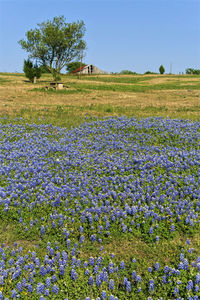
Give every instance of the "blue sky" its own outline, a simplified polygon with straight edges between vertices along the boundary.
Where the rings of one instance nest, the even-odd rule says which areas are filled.
[[[37,24],[57,16],[64,15],[67,22],[83,20],[86,26],[86,32],[85,39],[87,43],[88,50],[85,58],[85,63],[91,63],[106,71],[113,72],[119,72],[124,69],[128,69],[139,73],[143,73],[148,70],[158,72],[159,67],[162,63],[168,73],[170,69],[170,63],[172,63],[172,73],[184,72],[187,67],[191,67],[200,69],[200,0],[89,0],[0,0],[0,72],[21,72],[23,67],[23,60],[27,57],[27,53],[21,49],[17,41],[24,38],[27,30],[36,28]]]

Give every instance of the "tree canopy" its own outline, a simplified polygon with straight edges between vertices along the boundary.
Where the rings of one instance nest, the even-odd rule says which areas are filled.
[[[123,70],[118,74],[127,75],[132,75],[130,74],[135,75],[137,74],[137,73],[130,70]]]
[[[159,68],[159,70],[160,74],[164,74],[165,72],[165,70],[162,64]]]
[[[200,75],[200,70],[199,69],[187,68],[186,70],[186,74]]]
[[[68,64],[67,63],[66,70],[70,73],[74,71],[79,68],[81,67],[79,66],[85,66],[87,65],[81,62],[75,61],[76,62],[72,62]]]
[[[83,38],[85,31],[85,26],[83,21],[79,21],[71,23],[66,23],[64,16],[54,17],[52,21],[50,20],[40,23],[36,29],[32,29],[26,32],[26,40],[23,39],[19,41],[20,46],[29,53],[29,58],[36,59],[38,63],[46,68],[53,76],[55,80],[59,74],[62,68],[64,67],[73,60],[80,57],[82,51],[86,49],[86,44]]]

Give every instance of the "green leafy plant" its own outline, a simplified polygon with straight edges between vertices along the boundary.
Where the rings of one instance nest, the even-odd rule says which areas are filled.
[[[68,72],[69,73],[73,72],[74,71],[79,68],[81,67],[79,66],[86,66],[86,64],[76,61],[77,62],[72,62],[68,64],[67,63],[66,69]]]
[[[34,82],[34,78],[35,76],[38,80],[41,76],[41,72],[42,73],[40,68],[36,65],[38,64],[33,65],[33,63],[28,59],[29,60],[24,60],[24,64],[23,69],[24,72],[26,77],[32,82]]]
[[[159,69],[160,74],[164,74],[165,72],[165,70],[162,64]]]

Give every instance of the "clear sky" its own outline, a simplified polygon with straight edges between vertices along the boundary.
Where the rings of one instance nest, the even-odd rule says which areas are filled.
[[[159,66],[163,64],[167,73],[170,71],[170,63],[172,63],[172,73],[184,72],[187,67],[197,68],[200,69],[200,0],[0,0],[0,72],[21,72],[23,67],[23,60],[27,57],[27,53],[21,49],[17,42],[25,37],[26,30],[37,28],[37,24],[57,16],[64,15],[67,22],[71,22],[79,20],[84,20],[86,27],[86,32],[85,39],[87,43],[87,54],[85,58],[86,63],[95,65],[103,70],[111,72],[120,72],[121,70],[128,69],[139,73],[143,73],[148,70],[158,72]]]

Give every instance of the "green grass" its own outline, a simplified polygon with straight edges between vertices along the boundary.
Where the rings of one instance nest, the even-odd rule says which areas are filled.
[[[146,85],[130,85],[110,84],[105,84],[107,85],[99,84],[78,83],[71,83],[69,84],[77,89],[84,90],[82,89],[89,90],[105,91],[122,92],[137,92],[142,93],[147,92],[153,90],[200,90],[200,84],[195,84],[191,85],[187,84],[183,84],[181,85],[179,81],[175,82],[162,84]]]
[[[131,83],[129,84],[136,83],[146,81],[147,81],[153,78],[151,77],[141,77],[143,76],[137,77],[132,77],[114,76],[114,75],[109,77],[99,76],[82,76],[81,79],[82,80],[96,81],[110,83]]]
[[[85,93],[89,93],[89,91],[88,91],[83,88],[79,87],[74,87],[76,88],[72,89],[65,88],[61,90],[57,90],[52,88],[47,89],[45,88],[36,88],[29,90],[31,91],[40,92],[44,92],[48,94],[68,94]]]
[[[0,76],[24,76],[24,73],[14,73],[4,72],[0,72]]]
[[[98,118],[102,118],[112,116],[124,116],[141,118],[146,117],[153,116],[157,117],[161,116],[165,117],[186,119],[190,118],[192,120],[199,120],[200,104],[199,106],[183,107],[177,107],[172,110],[168,110],[170,109],[164,105],[156,106],[149,105],[144,107],[138,106],[133,107],[127,106],[114,106],[110,104],[92,104],[88,105],[82,105],[78,106],[68,105],[57,105],[56,107],[52,105],[46,105],[46,107],[38,110],[27,107],[22,109],[18,112],[13,113],[13,115],[4,114],[0,120],[3,123],[24,123],[25,121],[29,123],[44,124],[52,124],[58,126],[69,128],[78,126],[82,123],[95,120]],[[198,114],[191,114],[195,112]]]
[[[1,78],[0,76],[0,84],[4,84],[9,82],[10,81],[6,78]]]

